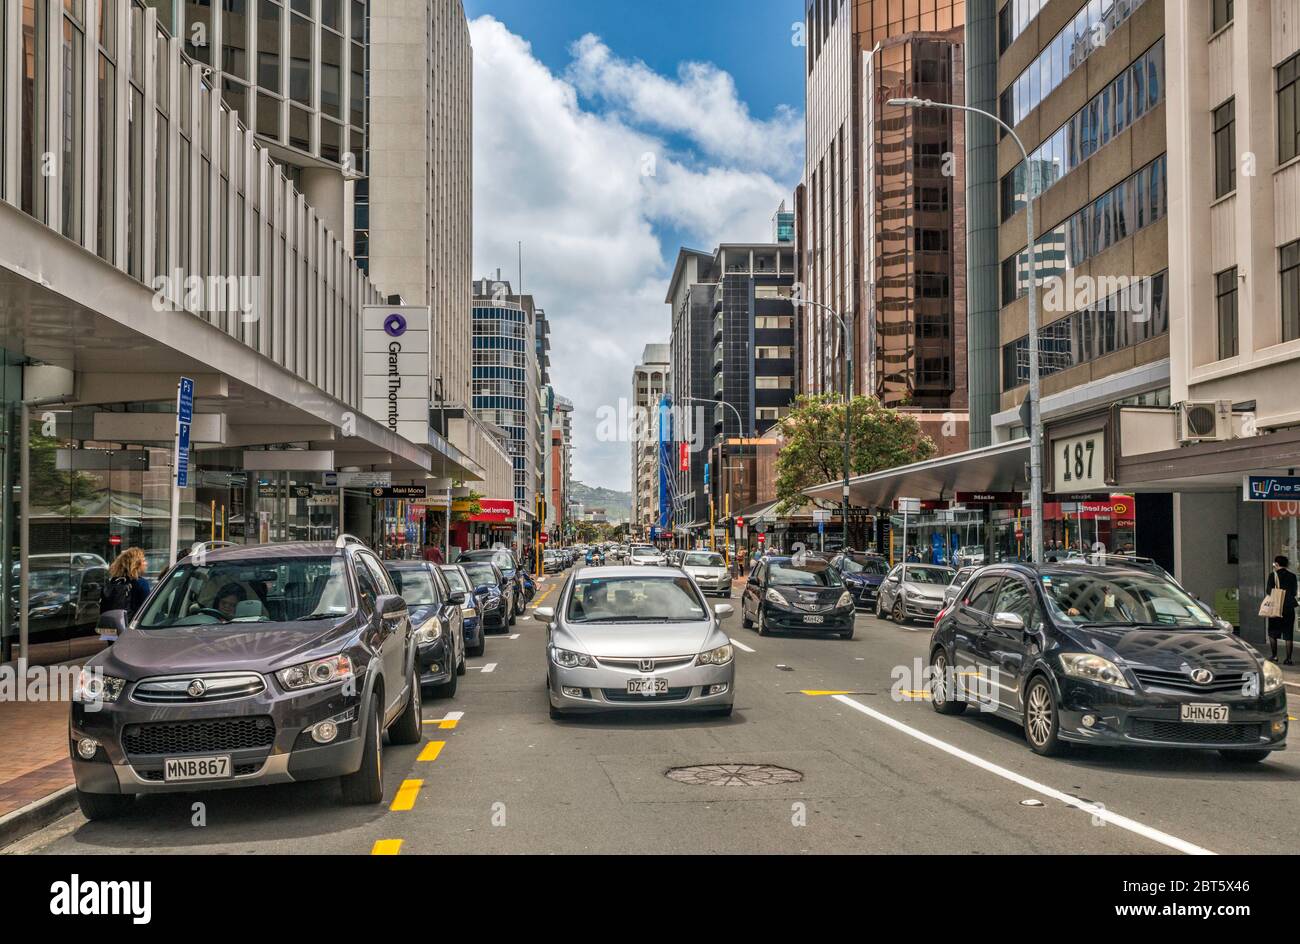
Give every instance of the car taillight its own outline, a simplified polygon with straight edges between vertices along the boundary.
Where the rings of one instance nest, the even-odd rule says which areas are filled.
[[[934,623],[936,627],[952,606],[944,606],[938,613],[935,618]]]

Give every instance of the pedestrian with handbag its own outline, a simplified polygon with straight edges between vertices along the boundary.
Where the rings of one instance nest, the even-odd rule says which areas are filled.
[[[1266,585],[1266,597],[1261,609],[1261,615],[1267,615],[1267,633],[1271,651],[1270,660],[1278,662],[1278,638],[1286,640],[1286,657],[1283,664],[1292,665],[1294,633],[1296,618],[1298,576],[1289,569],[1289,560],[1284,554],[1274,557],[1273,568]]]

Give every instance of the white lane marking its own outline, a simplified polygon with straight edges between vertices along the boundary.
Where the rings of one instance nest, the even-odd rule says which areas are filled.
[[[1060,791],[1018,774],[923,732],[844,695],[836,695],[830,697],[866,715],[892,727],[922,742],[939,749],[957,758],[1028,789],[1089,813],[1095,818],[1114,825],[1177,851],[1194,855],[1215,855],[1211,851],[1116,813],[1100,805],[1087,803]]]
[[[518,639],[520,635],[519,633],[514,633],[516,634],[512,634],[507,637],[508,639],[513,640]]]
[[[744,652],[751,653],[757,652],[756,650],[740,642],[734,638],[729,637],[731,643],[737,648]]]
[[[447,711],[441,721],[457,721],[463,718],[465,713],[462,711]]]
[[[495,670],[497,663],[493,662],[481,666],[479,670],[483,673],[489,673]]]

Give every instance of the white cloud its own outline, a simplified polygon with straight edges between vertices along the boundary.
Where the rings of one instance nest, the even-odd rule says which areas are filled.
[[[617,109],[603,114],[583,109],[573,75],[589,67],[576,64],[562,77],[534,58],[528,44],[491,16],[471,21],[474,61],[475,276],[501,274],[516,283],[517,242],[524,242],[523,286],[547,312],[552,328],[552,384],[575,403],[575,476],[589,484],[628,489],[631,457],[628,444],[596,441],[597,410],[631,394],[631,371],[646,343],[668,341],[670,326],[664,294],[678,246],[661,244],[656,228],[673,228],[697,248],[710,248],[720,239],[738,241],[767,238],[770,217],[781,199],[788,199],[794,181],[779,183],[761,166],[721,154],[708,163],[676,152],[659,132],[673,128],[646,109]],[[733,94],[715,96],[721,118],[733,123],[744,110]],[[731,86],[730,78],[709,66],[712,87]],[[671,89],[694,79],[662,80]]]

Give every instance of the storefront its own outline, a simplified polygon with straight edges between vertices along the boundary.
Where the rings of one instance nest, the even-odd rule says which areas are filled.
[[[500,544],[506,547],[515,547],[517,524],[514,501],[510,499],[481,498],[479,502],[480,510],[477,514],[466,515],[459,521],[454,514],[451,529],[452,558],[465,551],[487,548]]]

